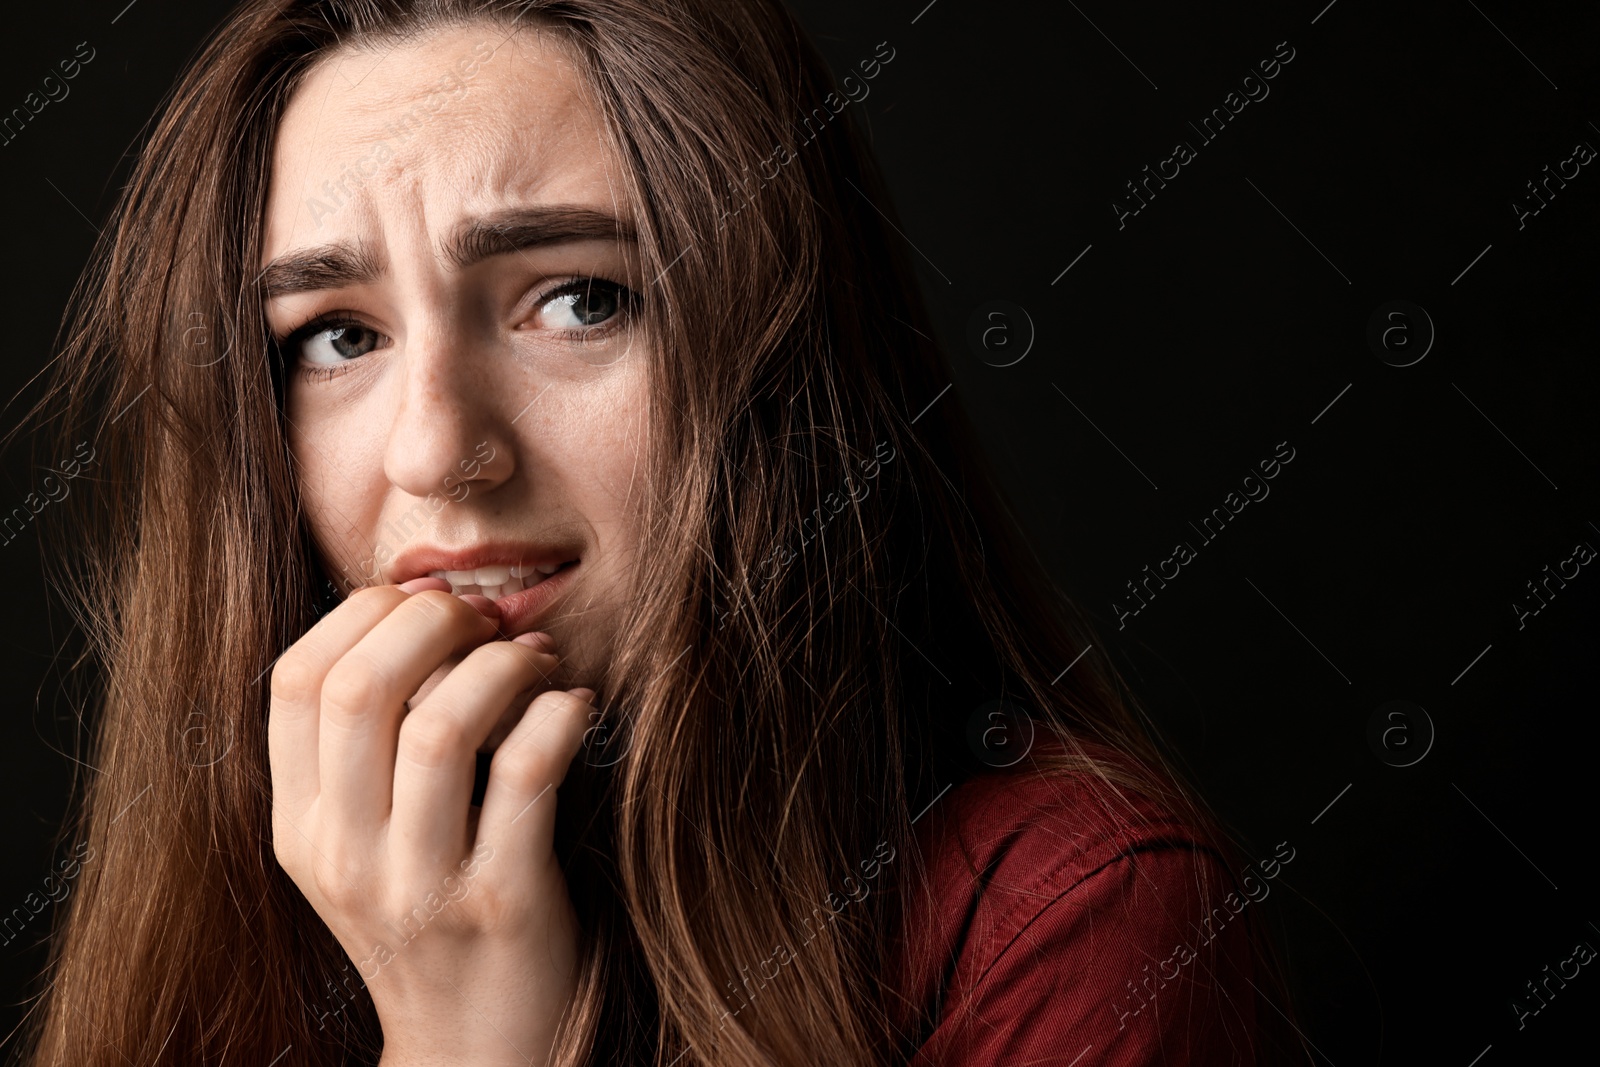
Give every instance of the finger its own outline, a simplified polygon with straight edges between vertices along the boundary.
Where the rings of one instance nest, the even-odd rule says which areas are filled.
[[[409,594],[393,586],[360,589],[335,608],[285,651],[273,665],[270,680],[268,739],[274,805],[293,812],[305,811],[319,791],[318,754],[321,689],[329,669]]]
[[[553,846],[556,793],[579,749],[585,730],[590,726],[593,692],[585,688],[569,691],[551,690],[537,696],[504,743],[493,754],[477,835],[478,842],[492,845],[496,854],[510,857],[513,869],[531,869],[551,858]]]
[[[321,713],[318,757],[319,797],[348,824],[374,827],[388,817],[391,807],[397,739],[406,701],[446,659],[494,637],[499,613],[493,620],[462,599],[439,589],[426,589],[408,597],[374,625],[329,668],[321,688]]]
[[[399,734],[390,829],[391,840],[430,867],[442,862],[453,863],[472,843],[467,830],[478,750],[515,699],[547,683],[559,664],[558,656],[535,648],[537,636],[529,634],[510,641],[493,641],[474,650],[404,719]]]

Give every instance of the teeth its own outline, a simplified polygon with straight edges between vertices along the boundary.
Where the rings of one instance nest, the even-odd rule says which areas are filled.
[[[535,565],[518,564],[490,566],[463,571],[436,570],[429,572],[429,576],[446,580],[451,584],[453,595],[473,594],[481,595],[491,599],[499,599],[538,584],[565,564]]]

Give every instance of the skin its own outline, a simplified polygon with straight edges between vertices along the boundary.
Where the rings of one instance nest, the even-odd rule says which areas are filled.
[[[506,635],[491,601],[450,595],[447,582],[425,577],[396,586],[391,563],[286,651],[273,670],[269,747],[274,787],[273,838],[279,860],[360,969],[385,1032],[384,1064],[543,1063],[571,993],[577,929],[564,877],[552,853],[556,793],[591,721],[595,687],[636,549],[633,494],[647,428],[645,339],[622,304],[550,302],[545,295],[563,283],[596,275],[641,291],[633,244],[593,238],[495,255],[460,269],[440,252],[458,221],[508,208],[566,204],[628,217],[596,112],[561,45],[528,29],[513,34],[487,23],[439,32],[395,48],[340,51],[317,65],[291,99],[279,129],[269,188],[262,267],[289,251],[359,241],[384,269],[371,281],[269,299],[268,325],[279,338],[328,311],[344,312],[358,328],[325,332],[286,348],[288,433],[311,529],[330,574],[358,574],[401,515],[427,516],[412,539],[453,548],[497,540],[575,544],[582,564],[536,634]],[[482,811],[470,805],[475,750],[494,751]],[[434,95],[450,71],[470,57],[480,61],[461,87]],[[350,194],[333,207],[325,188],[344,176]],[[451,488],[449,503],[436,512],[418,504]],[[376,145],[390,157],[372,166]]]

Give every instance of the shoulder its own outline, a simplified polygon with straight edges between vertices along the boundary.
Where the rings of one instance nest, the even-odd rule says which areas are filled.
[[[1252,1063],[1249,1036],[1254,1027],[1250,921],[1224,845],[1147,792],[1108,785],[1089,774],[1012,771],[981,775],[953,788],[917,820],[913,861],[901,869],[901,931],[892,972],[919,1029],[917,1064],[1018,1062],[1069,1065],[1081,1054],[1094,1064]]]

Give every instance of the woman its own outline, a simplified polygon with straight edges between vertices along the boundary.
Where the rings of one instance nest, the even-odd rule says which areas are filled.
[[[77,611],[105,677],[78,832],[91,846],[35,1017],[36,1063],[763,1064],[1260,1062],[1260,1027],[1286,1006],[1256,955],[1258,910],[1243,911],[1239,863],[1163,764],[1089,633],[1019,545],[951,396],[878,179],[843,104],[895,54],[883,41],[839,89],[775,1],[258,0],[239,7],[185,75],[140,157],[81,298],[48,404],[63,433],[93,438],[103,485],[65,530],[86,535],[69,587],[96,590]]]

